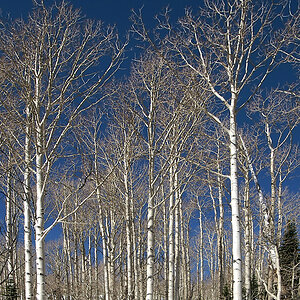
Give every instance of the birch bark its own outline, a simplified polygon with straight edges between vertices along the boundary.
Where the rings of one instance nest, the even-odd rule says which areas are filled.
[[[26,116],[27,120],[26,125],[25,147],[24,151],[25,155],[24,184],[24,252],[25,274],[24,278],[25,280],[25,300],[31,300],[32,298],[32,253],[31,230],[31,220],[30,201],[31,197],[30,192],[30,164],[31,160],[30,151],[30,137],[31,133],[30,128],[31,124],[30,115],[30,108],[27,103],[26,112]]]
[[[169,240],[169,253],[168,260],[169,264],[168,267],[169,272],[168,277],[168,299],[170,300],[174,299],[174,263],[175,259],[174,246],[174,177],[175,175],[174,170],[174,166],[170,166],[170,187],[169,208],[169,230],[168,234]]]

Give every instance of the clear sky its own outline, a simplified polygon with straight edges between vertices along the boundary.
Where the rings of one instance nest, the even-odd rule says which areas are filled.
[[[172,10],[174,16],[178,16],[183,15],[185,7],[199,8],[197,7],[204,3],[202,0],[70,0],[72,1],[67,1],[77,8],[81,8],[83,12],[88,18],[95,19],[100,19],[109,24],[118,24],[119,29],[122,31],[128,29],[130,24],[128,19],[131,13],[131,9],[138,9],[142,7],[145,14],[145,18],[149,20],[163,8],[169,6]],[[21,16],[26,17],[32,6],[32,0],[2,0],[0,6],[3,17],[9,13],[10,13],[12,17],[19,17]],[[47,6],[55,1],[50,0],[43,0]]]

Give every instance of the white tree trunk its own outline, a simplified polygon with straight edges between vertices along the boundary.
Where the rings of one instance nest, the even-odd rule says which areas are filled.
[[[153,285],[154,281],[153,277],[154,273],[154,230],[153,226],[154,220],[154,205],[153,192],[152,194],[150,191],[148,200],[147,221],[147,281],[146,300],[153,300]],[[150,185],[150,190],[152,190],[152,182]]]
[[[71,289],[70,282],[70,278],[72,273],[70,269],[71,262],[70,258],[71,252],[70,254],[70,249],[69,245],[70,245],[68,230],[67,226],[64,222],[62,225],[63,233],[63,253],[64,261],[65,267],[64,265],[65,270],[66,286],[67,286],[65,298],[68,300],[70,300],[70,293]]]
[[[36,211],[35,229],[36,263],[36,276],[37,280],[36,297],[37,300],[43,300],[46,298],[45,291],[45,256],[44,239],[43,235],[44,231],[44,195],[45,183],[43,171],[43,157],[45,149],[44,148],[44,125],[40,119],[40,92],[41,84],[39,76],[40,69],[39,62],[36,62],[35,85],[35,112],[34,119],[36,139],[35,151],[36,159],[36,206],[35,213]]]
[[[182,204],[182,199],[180,196],[179,203],[179,207],[180,227],[180,236],[181,244],[182,264],[182,278],[183,292],[183,296],[182,294],[183,299],[188,299],[190,290],[189,291],[190,285],[188,284],[190,284],[188,279],[189,265],[187,258],[188,254],[188,248],[186,244],[185,234],[185,230],[183,217]]]
[[[199,218],[199,266],[200,264],[199,270],[199,280],[198,284],[199,288],[198,294],[199,292],[199,298],[202,299],[204,292],[203,286],[204,282],[204,267],[203,248],[203,228],[202,211],[202,207],[200,202],[199,204],[199,198],[198,200]]]
[[[224,232],[224,211],[223,202],[222,195],[223,197],[222,189],[222,185],[220,176],[218,176],[218,183],[219,197],[218,195],[219,201],[219,213],[218,236],[218,257],[219,277],[219,298],[221,299],[223,293],[224,285],[224,248],[223,244]],[[219,174],[220,173],[220,169],[218,169]]]
[[[168,279],[168,298],[169,300],[173,300],[174,298],[174,265],[175,261],[174,244],[174,166],[170,166],[170,187],[169,208],[169,231],[168,235],[169,237],[169,263],[168,268],[169,272]]]
[[[132,219],[131,226],[132,234],[133,254],[133,258],[134,278],[134,299],[140,299],[140,295],[139,282],[140,274],[138,266],[138,247],[136,233],[136,229],[134,219],[135,221],[135,216],[133,199],[133,195],[131,195],[131,208],[132,206],[131,215],[131,221]]]
[[[261,231],[263,236],[266,240],[267,247],[267,251],[271,261],[271,265],[269,269],[269,273],[268,284],[267,288],[269,293],[267,298],[272,299],[273,296],[271,296],[273,288],[272,289],[273,283],[273,269],[277,269],[279,265],[279,258],[277,253],[278,251],[276,246],[272,240],[272,235],[274,238],[274,223],[272,223],[272,216],[269,211],[265,202],[263,194],[261,189],[252,163],[246,146],[242,137],[241,138],[242,145],[246,154],[249,167],[250,171],[258,192],[258,197],[262,212],[263,222]],[[271,197],[272,199],[272,193],[276,194],[275,193],[275,187],[272,183],[271,192]],[[259,275],[261,278],[262,270],[262,266],[259,269]],[[280,270],[276,270],[277,276],[280,275]],[[274,163],[271,154],[271,165]],[[271,182],[275,180],[271,174]],[[281,278],[277,278],[277,279],[281,285]],[[262,259],[263,255],[261,255],[260,263],[262,264]],[[281,291],[281,286],[276,290]],[[273,170],[274,166],[270,168]],[[271,207],[271,214],[273,210]],[[275,194],[273,196],[275,199]],[[275,201],[274,199],[270,201]]]
[[[83,234],[81,231],[80,238],[80,243],[81,261],[81,272],[80,270],[81,278],[81,292],[84,296],[86,293],[86,258],[85,247]]]
[[[87,297],[90,298],[91,298],[92,294],[92,285],[93,281],[92,270],[92,253],[93,245],[92,238],[92,234],[91,230],[88,230],[88,245],[89,245],[87,265],[88,270],[89,284],[87,287]]]
[[[98,267],[98,238],[97,233],[96,231],[94,238],[95,245],[94,250],[94,284],[96,291],[96,299],[99,299],[99,284]]]
[[[35,226],[36,238],[36,260],[37,282],[37,291],[36,296],[37,300],[45,300],[45,254],[43,233],[44,231],[44,203],[43,186],[44,180],[43,182],[42,165],[42,155],[39,150],[36,156],[36,177],[37,181],[36,186],[36,222]]]
[[[127,260],[127,298],[128,300],[133,299],[132,274],[132,259],[131,226],[131,205],[130,196],[131,194],[129,190],[129,171],[128,142],[125,137],[125,143],[124,150],[125,148],[124,159],[124,172],[125,204],[125,209],[126,217],[125,215],[126,235],[126,240]]]
[[[167,201],[164,201],[163,205],[163,209],[164,231],[164,277],[165,281],[164,294],[165,299],[168,299],[168,244],[168,227],[167,208]],[[162,199],[164,198],[164,194],[163,183],[162,186]]]
[[[27,104],[26,111],[26,118],[27,118],[25,142],[25,150],[24,148],[25,156],[24,183],[24,244],[24,259],[25,277],[24,275],[25,283],[25,300],[31,300],[32,298],[32,254],[31,226],[31,222],[30,199],[31,199],[30,192],[30,124],[30,109]]]
[[[230,140],[230,169],[231,191],[231,199],[232,221],[232,239],[233,243],[232,247],[233,267],[233,300],[242,300],[242,267],[241,244],[240,217],[240,213],[238,182],[237,155],[237,144],[236,125],[235,104],[236,100],[233,95],[232,103],[233,102],[230,112],[230,128],[229,132]]]
[[[251,222],[250,212],[249,185],[249,180],[248,169],[246,170],[244,194],[245,224],[245,277],[245,284],[246,300],[250,300],[251,290],[251,251],[252,253],[251,244],[251,226],[250,222]]]
[[[100,199],[100,189],[98,186],[97,191],[97,196],[99,204],[99,222],[100,230],[102,241],[103,260],[104,272],[104,286],[105,300],[110,300],[109,277],[109,273],[108,262],[107,256],[108,258],[107,249],[107,245],[105,231],[103,224],[103,214]]]
[[[174,244],[175,249],[174,258],[175,258],[174,263],[174,299],[180,299],[180,295],[179,291],[180,287],[180,281],[179,283],[180,277],[180,233],[179,210],[180,196],[180,192],[178,180],[178,174],[179,173],[175,172],[174,184],[175,192],[175,202],[174,200],[175,208],[175,225],[174,223],[175,229],[175,246]]]
[[[138,225],[138,230],[137,249],[137,263],[139,267],[139,288],[140,300],[144,299],[144,286],[143,282],[144,280],[142,262],[143,250],[144,246],[142,240],[142,216],[140,212],[139,216]]]
[[[150,103],[150,107],[148,119],[149,119],[148,128],[148,156],[149,162],[148,171],[149,189],[147,215],[147,279],[146,296],[146,300],[153,300],[153,293],[154,277],[153,279],[154,271],[154,228],[154,147],[154,136],[153,121],[154,123],[153,117],[154,111],[153,104],[154,98],[153,100],[151,96]]]

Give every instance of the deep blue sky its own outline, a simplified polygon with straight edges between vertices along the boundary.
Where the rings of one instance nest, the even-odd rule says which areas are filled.
[[[204,2],[201,0],[129,0],[71,0],[73,1],[67,1],[77,8],[81,8],[84,14],[89,18],[102,20],[106,23],[113,24],[118,24],[118,28],[122,31],[130,27],[128,19],[131,13],[131,9],[138,9],[144,7],[145,18],[149,20],[163,8],[167,6],[171,7],[174,15],[180,16],[184,14],[184,9],[188,7],[196,8]],[[26,17],[32,6],[32,0],[10,0],[12,1],[2,0],[0,6],[3,17],[9,13],[10,13],[12,17],[19,17],[21,16]],[[55,1],[49,0],[44,0],[46,5],[53,3]]]

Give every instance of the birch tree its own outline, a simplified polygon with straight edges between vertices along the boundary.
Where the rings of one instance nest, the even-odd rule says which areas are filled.
[[[259,197],[264,216],[263,235],[266,243],[270,261],[269,265],[268,286],[265,285],[270,299],[275,297],[280,300],[281,294],[281,279],[279,257],[278,251],[284,219],[283,190],[284,182],[299,165],[298,151],[298,147],[292,143],[292,132],[299,123],[299,108],[294,99],[277,90],[274,90],[265,96],[259,94],[250,106],[251,116],[259,115],[260,122],[256,124],[260,127],[264,137],[261,142],[266,146],[266,155],[267,159],[266,163],[269,171],[270,187],[271,194],[269,202],[262,189],[254,169],[255,161],[251,158],[242,137],[242,144],[247,157],[250,171],[259,193]],[[275,290],[273,286],[274,274],[276,274],[277,286]]]
[[[28,73],[29,83],[29,98],[22,98],[23,103],[30,106],[31,116],[32,143],[35,156],[35,161],[32,166],[36,185],[35,214],[35,237],[37,281],[37,299],[45,299],[45,273],[44,240],[47,233],[58,222],[60,214],[50,227],[45,230],[44,225],[44,206],[47,186],[53,166],[63,149],[62,143],[77,116],[83,111],[98,102],[104,97],[98,93],[118,68],[125,45],[119,43],[115,30],[111,27],[105,27],[101,22],[83,21],[80,12],[68,6],[63,2],[59,5],[48,8],[41,1],[26,22],[21,19],[6,29],[9,34],[3,36],[3,53],[4,59],[23,68],[23,72],[10,79],[22,89],[22,83],[26,81],[22,76]],[[18,41],[14,40],[13,36],[19,36]]]
[[[297,20],[287,11],[287,17],[285,17],[285,2],[265,4],[260,4],[245,0],[242,1],[231,1],[205,2],[205,8],[200,10],[199,16],[193,16],[191,11],[187,10],[185,17],[179,20],[179,26],[175,27],[170,24],[168,16],[159,20],[159,28],[163,29],[168,31],[168,38],[160,40],[177,59],[179,68],[185,67],[192,70],[195,79],[205,83],[204,87],[210,90],[213,98],[213,106],[210,101],[205,103],[207,114],[228,133],[228,146],[230,150],[230,171],[229,176],[231,185],[232,241],[233,267],[233,299],[242,299],[242,264],[241,241],[240,210],[237,156],[238,152],[237,135],[237,116],[239,111],[252,99],[254,95],[261,87],[270,73],[280,64],[286,61],[287,57],[284,53],[293,53],[296,49],[290,29]],[[133,27],[136,33],[145,39],[159,54],[163,59],[168,60],[164,53],[160,52],[156,42],[145,28],[141,15],[135,15]],[[280,20],[281,24],[273,24]]]

